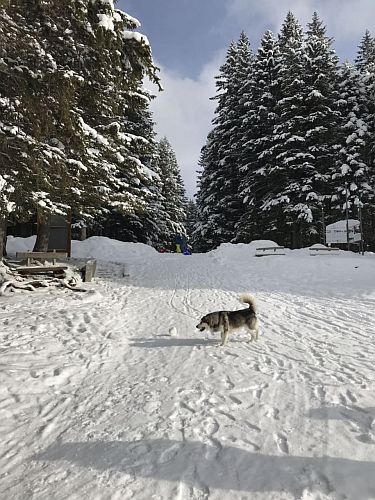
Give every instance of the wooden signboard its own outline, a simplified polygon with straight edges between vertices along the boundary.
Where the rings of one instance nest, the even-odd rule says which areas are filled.
[[[54,250],[67,253],[70,258],[71,254],[71,215],[64,216],[55,214],[50,215],[50,231],[48,249],[50,251]]]

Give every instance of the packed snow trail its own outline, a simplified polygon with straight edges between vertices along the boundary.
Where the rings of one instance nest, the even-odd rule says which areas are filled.
[[[0,435],[2,446],[0,461],[0,497],[12,499],[221,499],[342,499],[365,500],[375,498],[375,338],[375,258],[350,255],[311,257],[304,251],[294,251],[286,256],[254,258],[245,246],[228,245],[208,254],[189,256],[152,253],[129,257],[125,274],[123,264],[101,262],[98,279],[86,295],[59,290],[24,293],[0,299],[1,343]],[[242,308],[237,296],[246,291],[257,297],[262,328],[259,342],[248,343],[246,333],[233,334],[225,348],[219,348],[217,335],[204,336],[194,328],[202,315],[213,310]]]

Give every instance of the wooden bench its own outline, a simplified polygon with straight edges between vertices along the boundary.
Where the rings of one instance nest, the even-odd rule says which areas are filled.
[[[281,246],[276,246],[272,247],[264,247],[256,248],[256,251],[255,256],[257,257],[273,255],[285,255],[285,247]]]
[[[67,252],[59,252],[55,251],[47,252],[35,252],[29,251],[31,252],[17,252],[15,256],[19,259],[26,259],[27,263],[27,266],[29,266],[31,262],[32,259],[39,260],[52,260],[53,265],[56,265],[56,259],[61,258],[59,259],[66,258],[67,258]]]
[[[310,254],[310,256],[322,255],[326,254],[325,255],[332,253],[334,254],[338,254],[340,250],[339,248],[323,247],[317,247],[315,248],[309,248]]]
[[[68,267],[67,265],[56,265],[56,261],[58,258],[62,259],[67,258],[67,252],[59,252],[55,251],[47,252],[35,252],[30,251],[26,252],[16,252],[16,258],[19,259],[26,260],[26,265],[24,266],[21,265],[16,267],[16,271],[23,275],[44,274],[63,275],[65,271]],[[40,261],[43,260],[52,260],[52,265],[41,265],[37,263],[39,262],[34,263],[31,261]]]
[[[64,272],[68,267],[68,266],[55,265],[51,266],[33,266],[29,265],[31,266],[19,266],[15,269],[18,273],[27,275],[38,274],[50,274],[48,273],[57,274],[63,274]]]
[[[18,266],[14,269],[19,273],[27,275],[38,274],[46,274],[50,273],[55,274],[64,274],[64,271],[69,267],[63,264],[56,265],[56,259],[67,259],[67,252],[60,252],[56,251],[46,252],[34,252],[30,251],[28,252],[17,252],[16,255],[17,259],[21,259],[26,260],[26,266]],[[84,266],[80,268],[81,275],[84,282],[91,282],[96,272],[96,260],[92,259],[86,262]],[[41,260],[52,260],[52,265],[33,265],[32,260],[40,261]]]

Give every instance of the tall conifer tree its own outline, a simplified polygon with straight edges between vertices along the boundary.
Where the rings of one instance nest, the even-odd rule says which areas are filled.
[[[242,124],[242,130],[243,144],[241,149],[240,166],[242,177],[240,185],[240,198],[243,204],[243,215],[236,225],[236,240],[246,242],[263,235],[267,229],[266,214],[261,209],[264,197],[270,195],[270,187],[267,180],[269,174],[275,166],[275,160],[273,152],[273,139],[274,129],[277,122],[276,104],[280,98],[280,88],[281,82],[279,77],[280,65],[280,53],[278,44],[272,32],[267,31],[262,39],[260,47],[256,55],[249,81],[245,88],[245,98],[246,114]]]
[[[2,31],[0,35],[7,38],[2,46],[6,53],[2,59],[5,69],[1,88],[5,99],[10,99],[18,109],[12,115],[19,117],[15,129],[9,113],[7,127],[0,132],[9,135],[10,130],[21,130],[15,137],[24,144],[17,149],[24,155],[17,165],[24,169],[24,175],[17,173],[17,179],[22,180],[21,189],[29,195],[24,198],[23,208],[30,206],[29,213],[38,209],[41,228],[49,213],[65,213],[70,209],[89,217],[111,207],[126,214],[145,204],[145,194],[152,175],[141,159],[146,156],[149,142],[146,136],[137,134],[137,110],[141,110],[150,97],[142,88],[142,78],[146,74],[157,83],[156,69],[152,62],[151,51],[146,38],[132,31],[139,24],[133,18],[114,8],[113,3],[103,0],[70,0],[43,2],[32,0],[26,4],[17,0],[5,6],[1,13],[12,29]],[[46,246],[48,235],[36,243],[39,250]]]
[[[197,196],[197,203],[200,216],[195,235],[199,247],[203,249],[216,247],[222,243],[233,240],[236,236],[235,225],[238,221],[243,208],[239,195],[239,187],[241,175],[240,164],[240,153],[243,140],[242,133],[242,125],[245,115],[245,103],[242,90],[246,81],[248,81],[251,68],[252,57],[248,39],[243,32],[237,44],[232,42],[228,50],[225,63],[221,66],[219,75],[216,79],[217,94],[215,98],[218,102],[213,122],[214,128],[208,137],[207,143],[202,152],[200,163],[202,170],[199,180],[199,192]]]
[[[311,162],[313,158],[311,154],[306,151],[306,140],[305,136],[307,112],[305,102],[306,93],[305,70],[305,58],[303,40],[303,29],[293,14],[289,12],[279,35],[279,44],[281,57],[279,78],[281,78],[281,95],[275,107],[277,118],[271,147],[275,160],[268,173],[268,181],[271,188],[265,196],[261,209],[268,212],[267,217],[268,221],[267,233],[277,241],[289,245],[299,245],[302,227],[312,222],[312,214],[306,203],[306,194],[302,189],[312,170]]]
[[[185,190],[175,154],[168,140],[165,136],[158,144],[157,157],[157,164],[160,172],[161,184],[161,210],[159,219],[159,223],[163,228],[160,239],[160,244],[165,247],[169,248],[174,241],[176,235],[186,236],[186,230],[185,226],[186,216],[186,203]]]

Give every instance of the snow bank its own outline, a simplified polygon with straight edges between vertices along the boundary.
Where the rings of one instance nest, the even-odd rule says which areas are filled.
[[[156,250],[150,246],[145,244],[139,243],[123,242],[105,237],[95,236],[83,241],[72,241],[72,257],[77,258],[94,258],[105,261],[124,263],[129,262],[129,259],[137,259],[148,258],[157,254]]]
[[[305,248],[305,249],[314,248],[323,248],[321,249],[330,248],[326,246],[323,244],[317,243],[315,244],[314,244],[310,246]]]
[[[279,245],[271,240],[255,240],[247,244],[243,243],[234,244],[230,243],[223,243],[217,248],[209,252],[208,254],[214,258],[233,260],[231,259],[238,259],[245,260],[255,255],[257,248],[266,247],[274,247]]]
[[[10,254],[14,254],[17,252],[22,252],[31,251],[33,248],[36,240],[36,236],[34,235],[27,238],[23,238],[10,236],[7,237],[7,252]]]
[[[156,250],[150,246],[140,243],[122,242],[105,237],[95,236],[83,241],[72,240],[72,258],[94,258],[105,261],[112,262],[127,263],[131,260],[145,259],[157,254]],[[36,235],[27,238],[23,238],[8,236],[7,245],[7,252],[10,254],[32,250],[36,239]]]

